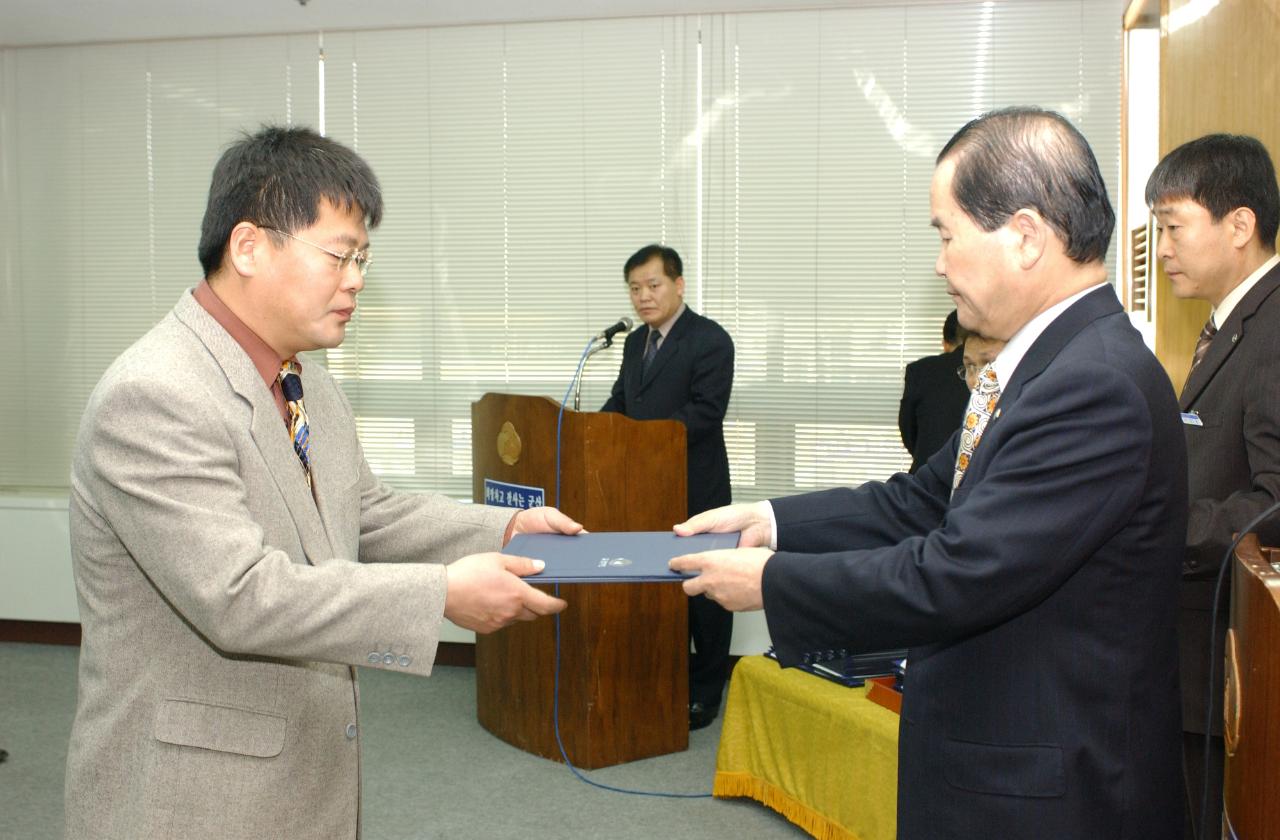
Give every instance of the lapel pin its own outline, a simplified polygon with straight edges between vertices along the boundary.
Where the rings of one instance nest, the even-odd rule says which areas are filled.
[[[997,408],[994,415],[994,418],[997,419],[1001,416],[1001,409]]]

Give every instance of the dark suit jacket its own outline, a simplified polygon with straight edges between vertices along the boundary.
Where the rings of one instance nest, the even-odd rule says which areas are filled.
[[[1280,291],[1280,266],[1267,273],[1233,309],[1219,330],[1207,354],[1185,383],[1179,404],[1184,412],[1196,412],[1204,426],[1184,425],[1189,465],[1190,507],[1180,626],[1184,730],[1204,732],[1213,586],[1226,549],[1238,530],[1280,497]],[[1280,545],[1280,528],[1275,517],[1259,530],[1264,545]],[[1221,734],[1221,677],[1211,691],[1215,700],[1214,733]],[[1228,616],[1225,602],[1220,608],[1219,627],[1224,633]]]
[[[912,456],[911,472],[915,472],[932,454],[944,446],[959,427],[969,399],[969,391],[965,383],[956,375],[956,370],[963,365],[963,345],[952,352],[925,357],[908,364],[905,369],[903,394],[900,404],[898,423],[904,445]]]
[[[1030,348],[1008,383],[960,487],[950,494],[958,435],[914,475],[774,501],[780,549],[764,567],[764,607],[772,640],[784,666],[801,662],[805,651],[845,648],[855,651],[911,647],[900,727],[898,830],[900,838],[1060,838],[1140,840],[1181,837],[1183,820],[1175,621],[1186,517],[1186,459],[1175,399],[1168,380],[1107,287],[1084,296],[1053,321]]]
[[[687,431],[688,510],[689,516],[731,502],[730,475],[722,425],[731,393],[734,368],[734,346],[731,338],[718,324],[687,307],[663,341],[647,373],[641,369],[648,328],[635,329],[626,339],[620,371],[609,399],[601,410],[621,412],[634,419],[676,419],[684,424]]]

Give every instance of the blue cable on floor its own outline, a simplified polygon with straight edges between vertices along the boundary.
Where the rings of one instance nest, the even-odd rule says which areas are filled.
[[[608,785],[592,780],[581,773],[571,762],[564,747],[559,726],[559,698],[561,651],[561,631],[560,614],[555,615],[555,659],[553,701],[553,724],[556,741],[566,767],[581,781],[601,789],[625,794],[668,798],[712,798],[713,793],[679,793],[633,790]],[[575,373],[559,409],[557,420],[555,499],[556,506],[560,507],[561,471],[561,432],[564,407],[581,372],[595,339],[593,337],[584,349]],[[554,585],[554,595],[559,598],[559,584]]]

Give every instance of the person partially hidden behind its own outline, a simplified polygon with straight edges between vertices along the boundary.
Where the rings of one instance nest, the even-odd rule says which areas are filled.
[[[1186,450],[1170,380],[1133,327],[1107,279],[1105,259],[1115,219],[1096,160],[1084,137],[1061,115],[1028,107],[986,114],[961,128],[938,155],[929,204],[942,243],[936,266],[967,330],[1007,342],[993,363],[980,370],[963,432],[914,474],[899,473],[890,480],[708,511],[675,528],[677,533],[741,531],[740,548],[674,558],[672,569],[701,573],[681,585],[734,609],[763,609],[778,661],[785,667],[803,663],[806,652],[842,648],[855,652],[910,648],[900,725],[897,830],[900,840],[947,837],[1013,840],[1146,840],[1176,837],[1182,830],[1176,619],[1187,510]]]
[[[1280,193],[1272,160],[1265,147],[1253,137],[1216,134],[1195,139],[1171,151],[1156,167],[1147,183],[1145,196],[1154,213],[1159,234],[1155,254],[1163,264],[1175,297],[1208,301],[1213,311],[1199,338],[1180,399],[1188,455],[1190,505],[1179,624],[1183,707],[1184,769],[1188,799],[1186,837],[1218,836],[1222,820],[1223,768],[1223,645],[1229,613],[1227,601],[1220,603],[1217,628],[1211,625],[1215,580],[1233,535],[1280,498],[1280,261],[1275,248],[1280,216]],[[1258,528],[1264,545],[1280,545],[1279,515]],[[1208,805],[1202,816],[1206,723],[1210,727]],[[1210,649],[1214,674],[1210,684]],[[1214,699],[1207,709],[1206,693]]]
[[[898,423],[902,442],[912,457],[910,472],[914,473],[932,454],[944,446],[959,426],[970,394],[956,377],[955,371],[963,363],[962,346],[968,331],[959,325],[956,311],[952,310],[944,320],[942,335],[943,353],[924,357],[908,364],[904,372],[904,386],[899,408]]]
[[[518,512],[457,503],[443,496],[397,493],[375,478],[362,453],[351,407],[332,377],[315,361],[298,362],[299,352],[340,346],[371,260],[367,232],[382,216],[381,190],[370,168],[354,152],[307,129],[268,127],[229,146],[214,169],[198,250],[205,280],[182,295],[171,312],[110,366],[90,396],[73,453],[70,504],[71,550],[82,628],[77,705],[65,767],[65,837],[75,840],[94,838],[357,838],[360,828],[360,742],[355,665],[429,675],[444,618],[481,633],[564,609],[565,603],[533,588],[517,577],[539,570],[535,561],[496,553],[512,532],[579,532],[582,527],[551,507]]]
[[[715,322],[691,310],[683,301],[685,286],[681,258],[674,249],[656,244],[641,248],[626,261],[623,271],[634,310],[647,327],[633,331],[625,342],[620,372],[602,411],[620,412],[636,420],[676,419],[687,428],[687,506],[688,516],[731,503],[730,475],[723,426],[732,388],[734,368],[734,343],[726,331]],[[704,728],[716,718],[729,671],[733,615],[712,600],[696,595],[688,600],[688,625],[693,648],[689,660],[689,729]]]
[[[968,332],[964,340],[962,350],[963,365],[955,371],[956,377],[965,383],[968,394],[977,387],[979,372],[985,367],[995,361],[1005,342],[997,339],[991,339],[973,332]],[[962,420],[964,415],[960,414],[957,420]]]

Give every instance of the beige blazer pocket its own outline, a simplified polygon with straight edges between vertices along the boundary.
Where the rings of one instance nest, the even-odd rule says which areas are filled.
[[[282,716],[238,708],[177,699],[168,699],[163,702],[157,714],[154,729],[154,738],[165,743],[264,758],[279,755],[283,747],[287,720]]]

